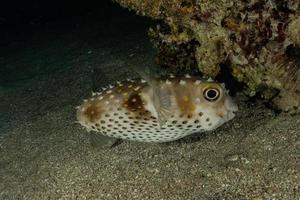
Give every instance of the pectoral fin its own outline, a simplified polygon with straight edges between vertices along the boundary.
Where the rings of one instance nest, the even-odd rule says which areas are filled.
[[[141,61],[141,57],[139,53],[132,53],[131,57],[133,61],[128,65],[136,72],[149,84],[150,88],[152,88],[153,92],[153,96],[152,98],[153,104],[158,116],[158,121],[161,128],[166,122],[170,116],[171,114],[170,110],[171,104],[171,98],[170,91],[165,87],[161,87],[160,82],[155,79],[154,66],[155,68],[154,63],[152,68],[144,66],[145,61]]]
[[[156,90],[154,86],[153,90],[154,93],[153,98],[154,106],[157,112],[158,116],[158,121],[161,128],[166,122],[170,116],[171,114],[170,108],[171,106],[171,99],[170,92],[165,88],[156,87]]]

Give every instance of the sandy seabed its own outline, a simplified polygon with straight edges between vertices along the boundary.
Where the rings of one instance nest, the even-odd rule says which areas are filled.
[[[163,144],[149,144],[124,141],[120,144],[111,148],[91,145],[91,136],[75,122],[75,107],[94,90],[108,83],[132,76],[127,67],[126,53],[129,48],[139,46],[145,48],[145,58],[153,53],[145,34],[145,29],[139,20],[131,22],[131,27],[142,27],[133,31],[130,27],[123,25],[118,26],[118,31],[114,31],[113,23],[125,24],[121,21],[92,26],[70,26],[63,29],[54,27],[49,30],[42,30],[30,39],[14,42],[1,49],[2,56],[0,60],[1,67],[0,108],[0,199],[94,199],[115,200],[119,199],[184,200],[262,200],[266,199],[291,200],[300,199],[300,176],[299,172],[300,160],[300,115],[276,114],[259,101],[249,101],[241,95],[235,97],[240,109],[236,118],[213,132],[201,133],[174,142]]]

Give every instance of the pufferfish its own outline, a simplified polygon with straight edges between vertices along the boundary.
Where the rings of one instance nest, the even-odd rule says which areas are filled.
[[[127,140],[146,142],[154,142],[159,143],[173,141],[194,133],[213,130],[228,121],[234,118],[237,107],[230,97],[223,84],[218,83],[211,80],[202,80],[193,76],[186,75],[182,77],[177,77],[171,76],[150,81],[142,79],[128,80],[111,85],[100,92],[94,93],[92,97],[85,100],[81,105],[77,107],[77,118],[79,123],[89,131],[95,131],[105,136]]]

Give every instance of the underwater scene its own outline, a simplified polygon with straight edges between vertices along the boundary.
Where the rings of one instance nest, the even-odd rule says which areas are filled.
[[[47,1],[4,1],[0,8],[0,199],[7,200],[82,200],[296,200],[300,200],[300,0],[104,0],[80,2]]]

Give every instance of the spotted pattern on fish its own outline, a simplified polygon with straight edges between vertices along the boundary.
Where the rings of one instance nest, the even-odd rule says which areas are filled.
[[[213,130],[231,119],[235,116],[234,112],[237,111],[237,107],[232,101],[223,85],[211,80],[205,81],[192,76],[178,77],[171,76],[167,78],[162,78],[155,81],[160,91],[166,94],[170,101],[167,118],[163,124],[159,124],[159,106],[156,105],[153,97],[156,93],[156,88],[151,87],[146,81],[140,79],[123,81],[105,88],[102,92],[94,93],[92,97],[84,101],[82,105],[78,107],[77,114],[77,118],[80,124],[90,130],[95,131],[107,136],[129,140],[145,142],[166,142],[175,140],[197,132]]]

